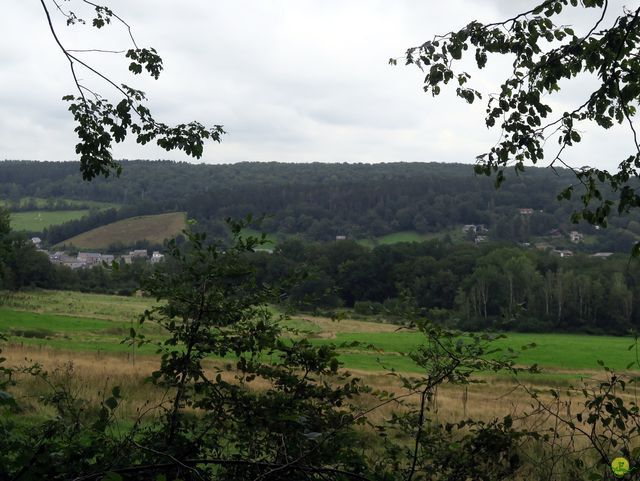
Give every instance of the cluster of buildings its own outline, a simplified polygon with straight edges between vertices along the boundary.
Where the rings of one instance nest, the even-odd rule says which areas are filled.
[[[462,231],[466,236],[471,236],[476,244],[488,241],[488,235],[487,237],[488,230],[484,224],[467,224],[462,226]]]
[[[462,232],[468,236],[472,237],[476,243],[482,242],[487,240],[487,235],[488,230],[484,224],[467,224],[462,227]],[[559,228],[549,230],[547,237],[554,239],[567,238],[573,244],[578,244],[584,241],[584,235],[578,231],[574,230],[567,232]],[[541,250],[549,250],[551,254],[560,257],[571,257],[574,255],[573,251],[554,247],[550,242],[536,242],[535,247]],[[519,215],[526,216],[532,216],[536,211],[532,208],[518,208]],[[590,256],[592,257],[605,259],[614,254],[611,252],[598,252]],[[518,243],[522,247],[529,247],[532,245],[528,242]],[[599,230],[598,225],[595,229]]]
[[[577,244],[584,240],[584,235],[578,231],[572,230],[566,235],[561,229],[557,228],[549,231],[547,236],[554,239],[566,237],[564,236],[567,235],[569,239],[572,243]]]
[[[41,251],[48,255],[49,259],[52,263],[69,267],[72,269],[88,268],[105,263],[110,264],[114,261],[122,262],[130,264],[136,261],[150,262],[154,264],[163,261],[165,256],[158,251],[154,251],[150,257],[146,249],[139,249],[128,252],[129,254],[117,256],[110,254],[105,254],[97,252],[79,252],[74,256],[62,251],[57,251],[52,253],[40,248],[41,238],[35,237],[30,240]]]

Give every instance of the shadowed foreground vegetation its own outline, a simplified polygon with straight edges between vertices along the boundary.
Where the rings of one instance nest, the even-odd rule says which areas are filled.
[[[549,479],[549,469],[564,479],[579,472],[602,475],[611,456],[620,451],[630,453],[637,441],[634,384],[621,384],[628,374],[595,371],[594,356],[619,351],[611,366],[623,369],[632,367],[636,352],[625,350],[634,340],[623,337],[518,334],[510,337],[452,332],[411,317],[412,326],[303,315],[286,318],[268,303],[275,297],[271,287],[256,281],[256,270],[249,254],[266,241],[240,235],[245,224],[232,224],[235,244],[206,244],[204,235],[185,232],[185,244],[169,243],[167,261],[144,278],[142,288],[154,297],[123,297],[40,291],[3,294],[0,312],[0,329],[6,337],[0,389],[3,413],[0,464],[10,478],[28,472],[26,479],[182,479],[292,479],[301,471],[305,478],[345,480],[440,479],[437,473],[456,470],[450,479]],[[547,374],[523,366],[531,361],[553,366]],[[593,436],[583,428],[594,425]]]

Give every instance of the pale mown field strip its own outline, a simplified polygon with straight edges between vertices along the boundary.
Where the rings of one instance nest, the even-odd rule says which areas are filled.
[[[163,241],[178,236],[186,227],[186,212],[176,212],[172,213],[133,217],[102,226],[96,228],[60,242],[59,245],[73,245],[79,248],[90,249],[103,249],[112,244],[120,242],[127,245],[133,244],[138,241],[146,240],[152,243],[162,244]]]

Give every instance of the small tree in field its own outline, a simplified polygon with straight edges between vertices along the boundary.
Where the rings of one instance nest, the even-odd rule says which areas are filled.
[[[164,453],[165,459],[151,455],[149,461],[166,463],[169,455],[180,463],[173,463],[169,471],[179,470],[182,476],[191,476],[183,465],[198,466],[199,471],[219,479],[291,479],[298,471],[317,478],[362,470],[362,455],[353,443],[354,408],[350,401],[363,387],[359,380],[338,371],[339,363],[333,346],[314,346],[297,332],[288,330],[280,317],[274,317],[267,303],[273,299],[272,290],[256,283],[254,270],[248,258],[253,249],[266,240],[241,236],[242,223],[232,223],[233,244],[207,243],[205,235],[185,231],[186,243],[179,248],[174,241],[169,244],[168,261],[143,284],[144,289],[162,303],[145,314],[141,322],[155,322],[167,332],[167,338],[157,343],[162,365],[152,376],[153,382],[170,393],[162,422],[145,433],[144,444],[150,453]],[[133,340],[139,343],[149,342],[132,330]]]

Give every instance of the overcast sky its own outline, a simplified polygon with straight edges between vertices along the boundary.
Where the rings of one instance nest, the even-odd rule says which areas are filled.
[[[137,0],[105,2],[132,25],[139,46],[154,46],[164,59],[165,71],[158,81],[128,76],[125,61],[111,55],[85,54],[85,58],[117,80],[145,90],[157,119],[172,124],[196,119],[205,124],[223,124],[228,133],[221,144],[208,144],[202,162],[225,163],[242,161],[339,162],[438,161],[469,162],[496,142],[499,132],[484,128],[482,104],[468,105],[449,93],[434,99],[422,92],[422,73],[413,67],[387,65],[389,57],[400,57],[408,47],[461,26],[471,19],[487,21],[506,17],[532,2],[525,0],[310,0]],[[74,91],[67,62],[50,35],[39,0],[22,0],[10,2],[0,20],[4,40],[0,46],[0,159],[75,160],[73,123],[61,97]],[[612,168],[631,151],[632,143],[627,131],[622,128],[604,134],[590,131],[586,141],[566,159],[576,166],[589,165]],[[97,32],[87,27],[65,27],[61,17],[52,11],[65,46],[72,48],[129,49],[130,43],[122,26],[114,25]],[[191,160],[184,154],[128,143],[118,146],[114,154],[119,158]],[[472,85],[485,93],[495,92],[507,63],[499,61],[480,76],[475,76]],[[589,79],[579,81],[554,103],[559,113],[581,99],[589,87]],[[81,80],[106,94],[113,93],[85,71]],[[583,14],[564,21],[581,25],[586,20]],[[621,2],[612,2],[611,10],[619,10]],[[60,2],[66,7],[79,2]]]

